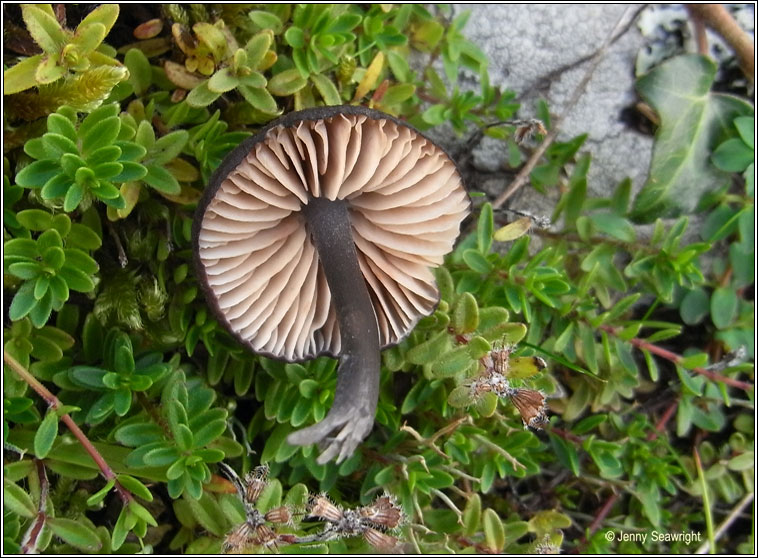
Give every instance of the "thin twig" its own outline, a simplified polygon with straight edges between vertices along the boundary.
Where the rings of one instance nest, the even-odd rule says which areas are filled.
[[[749,505],[754,500],[754,493],[751,492],[744,497],[732,510],[729,514],[719,526],[714,535],[714,540],[718,540],[729,528],[739,516],[743,509]],[[704,554],[710,551],[710,545],[709,541],[705,541],[696,551],[696,554]]]
[[[64,414],[59,417],[79,441],[98,467],[106,481],[114,480],[116,490],[124,504],[129,504],[133,499],[133,495],[116,480],[116,475],[96,448],[83,432],[68,414]],[[4,362],[41,397],[45,400],[51,409],[56,410],[61,406],[60,400],[51,392],[4,349]]]
[[[745,391],[753,391],[754,387],[752,384],[731,378],[706,369],[701,367],[694,367],[690,369],[696,373],[704,376],[714,381],[721,382],[731,386],[736,387]],[[676,364],[680,364],[683,359],[683,357],[646,341],[636,338],[628,340],[631,344],[641,350],[646,350]],[[617,328],[602,324],[601,329],[613,335],[617,335]]]
[[[448,496],[438,489],[434,488],[430,488],[430,492],[439,498],[457,515],[459,524],[463,526],[463,514],[452,501]]]
[[[37,516],[23,537],[21,547],[21,553],[26,554],[38,554],[37,547],[40,534],[47,518],[46,509],[49,491],[49,483],[43,461],[36,458],[34,460],[39,478],[40,486],[40,490],[38,510]]]
[[[502,448],[485,437],[479,434],[474,434],[472,437],[490,449],[494,451],[502,456],[508,461],[517,469],[526,469],[526,467],[522,464],[508,452]]]
[[[592,57],[588,68],[583,78],[574,90],[561,115],[554,118],[552,128],[505,191],[492,202],[493,209],[499,208],[523,186],[527,183],[530,174],[548,148],[555,140],[560,130],[560,125],[567,115],[579,101],[595,71],[616,36],[624,32],[632,22],[637,13],[632,7],[628,7],[624,12],[612,31]]]

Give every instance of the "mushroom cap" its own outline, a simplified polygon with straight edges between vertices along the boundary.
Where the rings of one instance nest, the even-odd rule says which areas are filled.
[[[301,208],[315,196],[344,201],[348,206],[355,247],[376,315],[382,348],[400,342],[423,316],[433,313],[440,298],[432,271],[452,249],[470,202],[454,162],[441,148],[407,124],[381,112],[357,106],[332,106],[297,111],[274,121],[232,150],[212,176],[196,213],[193,232],[197,273],[208,303],[218,319],[238,341],[255,352],[287,361],[307,360],[323,354],[338,356],[341,349],[339,325],[327,281]]]

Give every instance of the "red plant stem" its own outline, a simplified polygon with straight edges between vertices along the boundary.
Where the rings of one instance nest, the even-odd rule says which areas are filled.
[[[38,554],[37,545],[40,534],[47,518],[46,507],[49,490],[49,484],[45,468],[42,461],[35,458],[35,463],[40,483],[40,496],[37,515],[34,521],[24,536],[21,547],[21,553],[26,554]]]
[[[114,486],[124,504],[128,504],[133,498],[132,494],[116,480],[116,475],[92,443],[68,414],[63,414],[60,418],[79,441],[98,467],[106,481],[114,480]],[[4,362],[39,395],[45,400],[51,409],[57,409],[62,405],[55,395],[51,392],[4,349]]]
[[[678,406],[678,400],[676,400],[671,403],[662,416],[659,420],[655,427],[655,431],[651,432],[647,437],[647,441],[651,441],[655,440],[660,433],[664,430],[667,423],[671,418],[674,414]]]
[[[589,531],[590,537],[597,530],[610,512],[612,508],[619,496],[618,493],[613,492],[606,501],[589,527]]]
[[[749,383],[734,379],[700,367],[693,367],[691,370],[696,373],[704,376],[714,381],[718,381],[745,391],[750,391],[754,390],[754,386]],[[634,346],[641,350],[646,350],[676,364],[680,364],[683,359],[681,356],[643,340],[634,338],[628,341]],[[617,335],[618,329],[611,326],[603,325],[601,329],[615,336]]]
[[[619,494],[615,492],[611,494],[598,512],[595,518],[588,528],[588,534],[582,536],[578,543],[577,547],[571,552],[576,554],[581,553],[588,541],[588,537],[591,537],[594,533],[601,525],[605,518],[610,512],[617,499],[619,498]]]

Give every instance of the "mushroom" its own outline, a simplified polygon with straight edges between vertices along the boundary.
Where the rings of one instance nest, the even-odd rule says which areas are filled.
[[[407,124],[381,112],[357,106],[333,106],[303,110],[279,118],[234,149],[216,170],[198,207],[194,225],[196,268],[208,303],[218,319],[238,341],[256,353],[294,363],[326,354],[340,359],[334,403],[323,421],[290,434],[287,442],[296,445],[327,442],[318,463],[347,458],[372,429],[378,399],[381,349],[402,341],[422,316],[431,315],[440,299],[432,271],[452,249],[470,204],[455,164],[440,147]]]

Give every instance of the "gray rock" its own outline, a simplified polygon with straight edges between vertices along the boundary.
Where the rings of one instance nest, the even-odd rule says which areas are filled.
[[[637,7],[628,5],[597,5],[506,4],[502,5],[453,5],[456,14],[466,9],[472,12],[464,33],[488,55],[490,62],[489,72],[492,84],[513,90],[521,99],[520,117],[533,117],[537,100],[546,98],[552,114],[562,115],[574,89],[584,76],[588,65],[587,59],[599,48],[625,11]],[[589,151],[593,157],[587,186],[593,195],[608,195],[623,178],[630,177],[636,190],[642,186],[649,167],[652,139],[635,131],[621,121],[621,111],[635,102],[634,81],[635,57],[645,41],[634,24],[607,51],[578,103],[565,117],[558,140],[564,141],[583,133],[589,134],[583,150]],[[492,173],[503,169],[505,154],[502,143],[486,137],[472,153],[474,167],[479,171]]]

